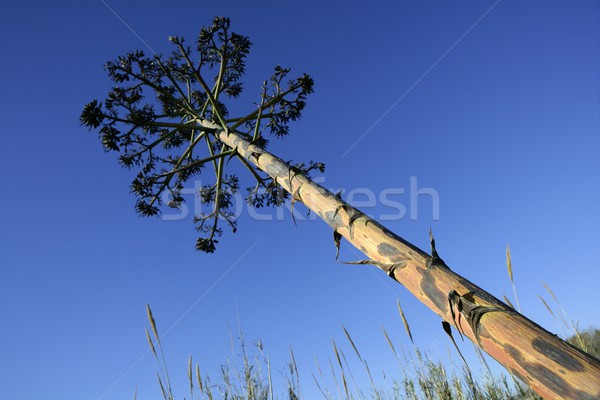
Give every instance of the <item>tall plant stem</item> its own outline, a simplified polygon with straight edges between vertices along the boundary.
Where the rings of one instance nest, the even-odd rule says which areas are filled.
[[[551,399],[600,399],[600,361],[557,337],[479,287],[451,270],[437,255],[432,239],[432,256],[395,234],[319,185],[315,183],[279,158],[252,144],[247,140],[208,121],[198,120],[199,124],[207,128],[215,129],[217,138],[274,179],[285,189],[310,209],[369,258],[364,263],[373,264],[385,271],[389,277],[401,284],[430,309],[461,332],[544,398]]]

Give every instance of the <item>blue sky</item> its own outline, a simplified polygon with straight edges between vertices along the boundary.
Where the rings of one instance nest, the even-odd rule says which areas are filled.
[[[111,86],[102,64],[131,49],[170,51],[167,35],[182,35],[190,40],[217,15],[230,16],[235,32],[250,36],[253,43],[241,111],[258,99],[259,86],[277,63],[313,75],[316,85],[303,116],[285,141],[273,141],[270,150],[285,159],[323,161],[328,171],[317,179],[327,188],[341,190],[390,229],[420,247],[428,249],[427,229],[432,226],[441,256],[456,271],[498,297],[513,297],[505,266],[505,245],[511,246],[519,300],[525,314],[553,332],[563,333],[537,296],[554,304],[541,282],[549,284],[571,319],[586,327],[600,325],[599,6],[595,1],[482,1],[318,2],[140,2],[109,1],[26,2],[0,5],[2,48],[0,107],[4,143],[0,150],[3,180],[0,234],[1,398],[94,399],[132,398],[137,385],[139,398],[159,398],[154,359],[147,356],[145,303],[152,305],[163,339],[178,398],[186,397],[185,370],[189,353],[212,378],[231,355],[228,329],[237,330],[238,317],[249,344],[261,339],[276,375],[280,377],[293,347],[307,395],[311,393],[315,359],[327,366],[333,337],[352,356],[341,326],[346,327],[377,377],[385,370],[389,380],[401,375],[380,331],[383,325],[397,343],[410,348],[395,306],[400,298],[419,347],[444,360],[452,349],[436,317],[402,288],[372,269],[335,263],[331,230],[319,220],[300,221],[296,228],[288,213],[271,212],[263,221],[242,210],[237,234],[226,234],[215,255],[194,251],[193,205],[186,219],[170,213],[163,220],[138,218],[128,186],[133,174],[119,167],[113,154],[104,154],[96,136],[79,125],[80,108],[93,98],[103,98]],[[354,260],[362,257],[343,244],[341,260]],[[470,343],[460,347],[473,358]]]

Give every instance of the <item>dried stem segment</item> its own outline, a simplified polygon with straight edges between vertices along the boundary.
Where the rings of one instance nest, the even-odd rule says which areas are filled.
[[[430,255],[390,231],[321,186],[315,183],[282,160],[233,133],[227,133],[218,126],[204,120],[197,120],[205,128],[214,129],[219,139],[261,170],[267,173],[281,186],[318,215],[337,232],[370,258],[374,264],[385,270],[389,276],[404,286],[424,304],[474,342],[543,397],[549,399],[600,399],[600,361],[569,344],[547,331],[506,304],[451,270],[436,254]]]

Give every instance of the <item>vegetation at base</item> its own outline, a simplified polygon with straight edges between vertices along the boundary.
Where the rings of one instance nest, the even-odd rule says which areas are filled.
[[[385,330],[383,332],[390,349],[399,362],[400,373],[391,372],[385,377],[398,376],[382,387],[376,384],[366,359],[362,357],[347,331],[344,329],[351,348],[364,367],[362,372],[372,384],[367,387],[360,387],[355,380],[360,379],[360,371],[352,371],[344,350],[333,340],[332,347],[333,351],[326,367],[316,364],[317,373],[312,372],[310,377],[323,399],[386,399],[469,400],[543,399],[526,386],[510,376],[503,374],[495,376],[488,372],[483,379],[475,379],[470,369],[463,367],[460,371],[450,370],[440,361],[435,360],[415,347],[411,350],[402,349],[399,355]],[[152,317],[151,322],[153,335],[147,334],[151,349],[159,365],[158,382],[164,400],[180,398],[196,399],[267,400],[277,399],[296,400],[303,399],[299,373],[292,350],[289,363],[285,368],[284,387],[274,387],[272,376],[274,369],[265,353],[263,343],[259,340],[249,352],[241,330],[236,341],[231,343],[235,361],[230,361],[220,366],[220,376],[215,380],[202,372],[199,364],[195,364],[191,356],[188,361],[187,374],[189,385],[185,395],[179,394],[177,398],[171,386],[160,340]],[[303,387],[307,386],[307,374],[303,373]]]
[[[351,369],[344,351],[336,342],[332,342],[332,353],[325,368],[317,363],[316,373],[312,372],[310,377],[323,399],[369,399],[386,400],[390,399],[429,400],[535,400],[542,399],[528,387],[511,376],[506,374],[492,375],[489,369],[483,378],[476,379],[469,368],[465,366],[451,370],[442,362],[424,354],[416,347],[401,350],[399,355],[385,329],[383,333],[390,349],[399,362],[399,374],[395,371],[387,373],[386,379],[397,376],[382,387],[376,385],[368,364],[362,356],[348,332],[344,330],[351,348],[364,367],[362,371],[372,384],[368,387],[361,387],[355,382],[361,375]],[[220,375],[214,380],[202,372],[199,364],[195,364],[191,355],[188,362],[187,375],[189,385],[186,396],[176,397],[170,384],[167,366],[154,320],[148,307],[152,334],[146,332],[151,349],[159,365],[158,382],[164,400],[180,398],[196,399],[267,400],[277,399],[296,400],[303,398],[300,377],[293,351],[290,352],[290,360],[285,369],[285,387],[275,387],[272,378],[273,368],[265,352],[263,343],[259,340],[249,351],[241,330],[236,341],[232,338],[231,343],[234,359],[220,366]],[[590,329],[579,333],[590,353],[597,357],[600,346],[600,329]],[[307,387],[307,374],[303,372],[303,386]],[[574,334],[568,341],[578,340]],[[280,368],[276,368],[276,373],[280,373]]]

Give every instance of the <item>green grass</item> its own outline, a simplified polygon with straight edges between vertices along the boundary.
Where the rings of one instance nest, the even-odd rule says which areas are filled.
[[[440,361],[435,360],[415,347],[411,350],[403,350],[402,355],[398,354],[386,332],[384,334],[390,349],[400,366],[400,373],[395,373],[399,378],[386,383],[383,388],[375,384],[367,361],[360,353],[348,331],[343,328],[348,341],[345,345],[355,353],[363,369],[351,370],[341,346],[332,340],[332,355],[326,368],[318,364],[315,371],[309,373],[323,399],[411,399],[445,400],[480,399],[541,399],[527,387],[507,375],[487,376],[478,380],[474,379],[472,372],[465,365],[459,370],[450,370]],[[239,337],[231,343],[235,361],[221,365],[219,376],[214,379],[201,372],[199,365],[189,358],[187,370],[188,387],[184,399],[222,399],[241,400],[302,399],[299,372],[292,351],[285,372],[284,387],[273,387],[272,368],[261,341],[248,349],[241,330]],[[152,335],[148,332],[148,338],[152,352],[159,366],[158,382],[163,398],[169,400],[176,398],[170,384],[168,371],[155,323],[148,307]],[[361,387],[355,383],[361,373],[369,380],[371,386]]]

